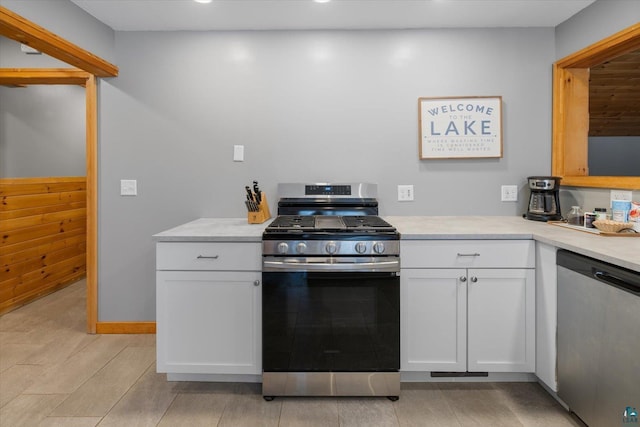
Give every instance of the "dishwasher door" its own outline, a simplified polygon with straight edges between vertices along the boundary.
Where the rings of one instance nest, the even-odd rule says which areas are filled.
[[[639,425],[636,413],[640,405],[640,274],[563,250],[557,254],[558,279],[558,395],[589,427],[632,426]]]

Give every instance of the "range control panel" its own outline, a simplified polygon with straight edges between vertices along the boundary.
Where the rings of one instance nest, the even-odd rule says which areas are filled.
[[[305,185],[305,195],[351,195],[351,185]]]

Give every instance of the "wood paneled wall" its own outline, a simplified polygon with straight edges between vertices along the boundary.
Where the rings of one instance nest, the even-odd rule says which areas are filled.
[[[86,177],[52,177],[50,178],[16,178],[0,179],[0,267],[0,315],[83,278],[86,274]]]

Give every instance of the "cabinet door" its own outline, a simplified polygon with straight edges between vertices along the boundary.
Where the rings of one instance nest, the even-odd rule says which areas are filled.
[[[468,269],[468,371],[503,372],[535,372],[535,274],[533,269]]]
[[[176,373],[245,374],[261,374],[261,289],[260,285],[261,273],[254,272],[158,271],[157,276],[157,371]]]
[[[466,334],[467,316],[466,312],[467,298],[466,284],[464,280],[467,272],[463,269],[405,269],[401,273],[401,369],[405,371],[443,371],[454,372],[466,370]]]

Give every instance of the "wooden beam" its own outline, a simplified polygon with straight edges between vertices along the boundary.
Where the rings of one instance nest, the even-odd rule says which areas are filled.
[[[100,77],[114,77],[118,75],[118,67],[70,42],[0,5],[0,34],[18,42],[29,46],[75,67]]]
[[[97,78],[91,74],[85,87],[86,97],[86,175],[87,197],[86,201],[87,217],[87,252],[86,257],[87,299],[87,332],[95,334],[98,317],[98,220],[98,147],[97,100],[98,95]]]
[[[557,66],[561,68],[588,68],[593,67],[640,48],[640,22],[613,35],[580,50],[556,62]]]
[[[56,84],[68,84],[85,86],[86,82],[90,75],[88,72],[77,69],[50,69],[40,68],[36,69],[18,68],[0,68],[0,85],[15,86],[23,86],[35,84],[55,85]]]

